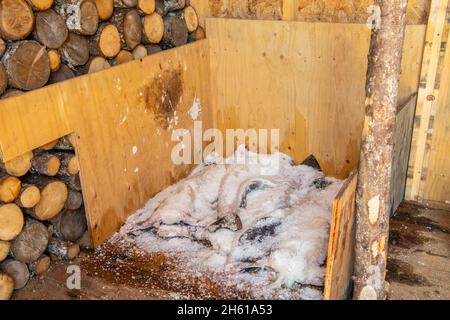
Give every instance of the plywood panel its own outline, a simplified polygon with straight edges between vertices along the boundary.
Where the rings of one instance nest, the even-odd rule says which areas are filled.
[[[178,128],[192,131],[194,122],[187,113],[196,98],[203,106],[202,118],[205,129],[212,125],[209,83],[209,49],[207,39],[192,44],[150,56],[140,61],[135,61],[101,72],[81,77],[0,103],[0,118],[4,128],[13,128],[13,133],[7,130],[0,132],[0,139],[5,156],[10,157],[27,151],[70,132],[74,132],[76,149],[80,164],[80,173],[91,234],[95,245],[102,243],[120,227],[127,217],[145,204],[152,195],[183,177],[190,171],[191,166],[174,164],[171,160],[171,152],[175,142],[171,141],[172,131]]]
[[[394,153],[392,169],[392,213],[396,212],[398,208],[405,198],[406,185],[411,147],[414,122],[416,102],[417,102],[417,95],[414,95],[407,104],[401,107],[397,115],[394,137]]]
[[[349,177],[334,201],[332,211],[332,221],[330,229],[330,236],[327,260],[324,295],[324,300],[343,300],[349,298],[351,288],[354,262],[355,234],[355,221],[356,217],[355,206],[355,202],[357,182],[357,175],[355,170]]]
[[[449,34],[445,59],[437,105],[437,113],[435,117],[432,141],[431,140],[430,157],[425,184],[425,190],[424,199],[430,201],[434,201],[450,203],[450,114],[450,50],[448,46],[450,39],[450,34]]]
[[[65,135],[71,132],[71,130],[66,113],[65,102],[68,96],[73,95],[72,89],[68,83],[62,83],[28,93],[20,96],[20,99],[12,98],[0,100],[0,126],[1,130],[0,139],[0,144],[4,161],[10,160],[27,152]]]
[[[227,128],[251,128],[280,129],[281,149],[299,161],[311,154],[316,155],[326,174],[346,178],[358,163],[360,140],[364,110],[365,82],[370,31],[365,25],[266,21],[248,21],[225,19],[207,19],[207,30],[211,45],[211,53],[213,102],[217,115],[216,126],[223,130]],[[424,26],[409,26],[407,30],[401,82],[401,101],[417,90],[424,31]]]

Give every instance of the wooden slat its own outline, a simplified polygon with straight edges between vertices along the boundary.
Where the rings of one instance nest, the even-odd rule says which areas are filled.
[[[435,88],[441,47],[442,37],[445,26],[445,20],[447,12],[448,0],[432,0],[429,20],[427,28],[421,75],[421,80],[426,80],[425,87],[419,89],[416,115],[420,117],[420,124],[414,139],[416,141],[412,185],[411,184],[410,200],[419,200],[424,197],[421,193],[422,176],[425,159],[428,154],[426,148],[427,137],[430,127],[430,118],[436,106],[438,92]]]
[[[228,19],[207,19],[207,29],[211,47],[212,82],[213,102],[217,116],[216,127],[223,130],[227,128],[257,128],[280,129],[281,150],[299,161],[314,153],[326,174],[345,179],[356,166],[359,160],[359,149],[364,113],[365,87],[370,31],[365,25],[291,22],[277,21],[247,21]],[[407,26],[400,90],[400,101],[404,102],[417,91],[423,40],[425,31],[425,26]]]
[[[405,198],[406,185],[411,147],[414,122],[415,110],[417,99],[417,95],[414,95],[407,104],[401,107],[397,115],[394,139],[394,153],[392,169],[392,212],[394,213]]]
[[[356,216],[355,207],[355,202],[357,182],[357,175],[355,170],[350,176],[333,202],[332,215],[327,261],[324,295],[324,300],[343,300],[349,298],[351,289],[354,259],[355,235],[355,220]]]
[[[436,201],[450,204],[450,113],[450,48],[447,46],[444,65],[442,73],[441,85],[437,105],[437,112],[435,119],[430,151],[430,158],[427,177],[425,183],[424,199],[430,201]],[[450,41],[450,32],[447,41]]]
[[[282,19],[288,21],[290,21],[295,20],[296,16],[297,7],[298,5],[297,0],[282,0]]]
[[[200,0],[190,0],[190,5],[194,7],[199,18],[199,25],[205,28],[205,20],[206,18],[211,16],[211,14],[210,1]]]

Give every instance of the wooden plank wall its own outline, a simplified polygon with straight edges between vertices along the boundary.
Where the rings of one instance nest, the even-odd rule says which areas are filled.
[[[424,57],[421,72],[421,80],[425,85],[419,89],[416,116],[420,122],[417,126],[417,130],[414,135],[415,149],[415,153],[413,161],[412,180],[410,195],[411,200],[421,200],[423,197],[422,190],[422,182],[426,173],[424,169],[427,165],[426,159],[428,158],[427,141],[430,130],[430,121],[433,111],[436,107],[437,98],[440,93],[436,89],[437,74],[440,60],[439,56],[444,31],[448,0],[433,0],[426,35],[426,45],[424,51]]]
[[[258,21],[227,19],[207,19],[207,30],[211,45],[212,87],[213,105],[216,109],[216,128],[255,128],[280,129],[281,149],[299,161],[313,153],[318,159],[326,173],[345,179],[356,166],[359,159],[359,151],[365,94],[365,81],[370,31],[365,25],[266,21]],[[417,91],[425,26],[408,26],[407,31],[401,81],[401,104]]]
[[[206,17],[234,18],[249,19],[276,20],[293,20],[311,22],[366,23],[371,15],[367,8],[375,2],[374,0],[190,0],[199,13],[202,23]],[[431,0],[408,0],[407,24],[426,24]]]
[[[1,101],[0,117],[3,130],[0,135],[0,143],[6,160],[74,131],[80,166],[80,173],[90,229],[94,245],[98,245],[118,230],[128,216],[142,207],[156,193],[188,174],[192,166],[172,164],[171,152],[175,142],[171,141],[172,131],[177,128],[193,130],[193,121],[187,113],[196,98],[204,106],[202,114],[203,126],[207,128],[212,126],[212,120],[209,84],[209,51],[208,40],[202,40],[189,45],[160,53],[97,73],[77,78],[14,98]]]
[[[448,34],[447,47],[441,81],[436,113],[432,138],[429,157],[430,156],[424,190],[424,200],[442,202],[450,205],[450,115],[450,49],[448,46],[450,39],[450,33]]]

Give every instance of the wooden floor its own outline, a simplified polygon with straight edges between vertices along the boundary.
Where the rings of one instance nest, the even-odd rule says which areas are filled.
[[[108,254],[104,256],[93,256],[93,253],[83,253],[80,258],[69,263],[65,262],[56,262],[47,273],[30,281],[26,288],[15,293],[12,299],[131,299],[135,300],[144,299],[227,298],[207,279],[196,279],[194,287],[188,288],[182,278],[174,282],[160,277],[162,273],[173,275],[174,271],[171,267],[170,262],[154,259],[153,263],[142,264],[142,260],[131,259],[133,264],[126,264],[121,254]],[[443,209],[434,209],[421,207],[411,203],[404,203],[391,221],[390,249],[388,263],[388,274],[387,279],[390,284],[389,299],[450,299],[450,211]],[[81,267],[81,290],[70,290],[66,288],[67,270],[68,265],[77,265]]]
[[[390,284],[389,299],[395,300],[404,299],[450,299],[450,213],[449,208],[427,208],[411,203],[403,203],[391,221],[391,225],[387,280]]]

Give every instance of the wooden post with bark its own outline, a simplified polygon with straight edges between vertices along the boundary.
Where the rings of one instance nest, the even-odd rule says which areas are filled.
[[[389,228],[389,221],[391,209],[391,177],[393,153],[393,139],[396,117],[400,70],[405,29],[405,17],[407,1],[391,0],[379,0],[375,2],[381,7],[381,29],[373,30],[370,49],[366,88],[366,113],[362,138],[360,167],[356,201],[357,215],[356,255],[354,279],[355,283],[354,298],[364,300],[385,299],[385,282]]]

